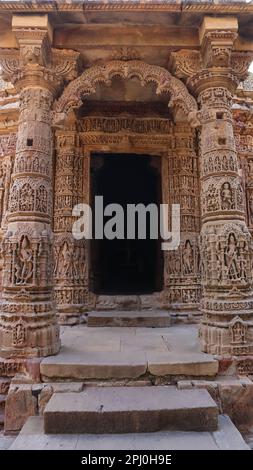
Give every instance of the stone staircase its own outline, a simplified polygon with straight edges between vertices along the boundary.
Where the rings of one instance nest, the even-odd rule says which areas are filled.
[[[249,449],[239,432],[228,417],[219,414],[217,405],[206,390],[179,390],[174,386],[138,387],[86,387],[78,392],[53,393],[44,410],[43,416],[33,416],[28,418],[21,431],[8,450],[112,450],[242,450]]]

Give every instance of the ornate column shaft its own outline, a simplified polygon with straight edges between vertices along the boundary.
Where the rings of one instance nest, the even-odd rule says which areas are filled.
[[[232,96],[228,88],[220,86],[206,89],[200,93],[199,98],[201,109],[202,130],[201,135],[201,198],[202,220],[201,240],[202,282],[204,289],[204,296],[202,302],[202,308],[203,316],[200,331],[203,351],[219,354],[247,354],[253,352],[252,336],[253,332],[253,316],[251,294],[252,283],[251,262],[251,238],[245,222],[245,213],[244,196],[238,169],[238,164],[233,131],[231,110]]]
[[[243,355],[253,353],[253,311],[252,288],[252,240],[245,222],[245,207],[243,190],[238,169],[238,163],[233,130],[231,109],[233,100],[233,94],[240,80],[246,76],[249,59],[248,55],[233,52],[234,42],[237,36],[237,19],[231,18],[230,22],[224,23],[226,29],[216,30],[215,18],[204,18],[200,32],[201,52],[189,52],[183,51],[174,57],[177,71],[181,72],[181,77],[188,75],[188,85],[198,97],[200,109],[198,116],[201,125],[200,144],[201,172],[201,206],[202,218],[201,241],[201,263],[203,294],[201,308],[203,314],[200,329],[202,350],[209,353],[224,355]]]
[[[55,296],[59,321],[62,324],[73,324],[78,323],[84,320],[82,314],[87,307],[88,285],[88,272],[86,246],[86,240],[74,240],[72,233],[73,218],[72,213],[73,207],[77,204],[83,203],[83,184],[84,170],[83,166],[84,160],[75,123],[69,123],[66,130],[56,131],[56,161],[55,184],[54,217],[55,249],[55,264],[54,268],[55,290]]]
[[[4,267],[3,286],[3,300],[0,321],[0,335],[1,355],[8,357],[20,357],[45,356],[57,353],[60,346],[59,333],[52,296],[53,284],[52,273],[53,239],[51,227],[52,215],[52,144],[51,111],[54,88],[46,75],[47,49],[49,42],[48,25],[42,22],[42,27],[28,29],[19,27],[19,21],[13,24],[20,47],[20,55],[17,59],[19,67],[16,83],[20,92],[20,111],[15,160],[10,191],[6,233],[3,242]]]
[[[182,124],[174,126],[174,145],[168,157],[168,177],[169,195],[168,200],[170,209],[172,204],[180,204],[181,220],[181,237],[180,247],[176,250],[165,252],[165,286],[168,290],[170,307],[179,315],[183,317],[188,317],[199,316],[198,309],[200,298],[199,252],[200,211],[198,198],[199,192],[199,176],[198,159],[195,150],[195,134],[194,130],[187,126]]]

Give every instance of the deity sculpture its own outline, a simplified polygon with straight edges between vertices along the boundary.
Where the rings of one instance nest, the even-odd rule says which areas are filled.
[[[229,277],[232,281],[238,278],[240,271],[240,269],[238,257],[238,252],[236,239],[234,234],[230,233],[228,240],[228,244],[225,253],[225,260],[228,271]]]
[[[251,194],[249,198],[249,211],[250,221],[253,222],[253,194]]]
[[[184,273],[187,274],[191,274],[193,271],[193,260],[194,262],[193,253],[193,249],[189,240],[187,240],[185,244],[184,250],[183,253],[183,263]]]
[[[20,248],[18,254],[18,260],[15,266],[15,272],[16,284],[27,284],[31,279],[33,275],[34,264],[33,257],[33,250],[31,249],[29,240],[27,236],[23,236],[20,243]]]
[[[232,193],[230,185],[228,182],[225,182],[222,187],[221,192],[222,209],[229,210],[233,208]]]

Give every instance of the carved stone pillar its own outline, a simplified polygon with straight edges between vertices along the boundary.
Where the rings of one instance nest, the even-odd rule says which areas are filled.
[[[83,195],[84,160],[75,123],[67,126],[68,130],[56,131],[56,160],[55,183],[54,218],[55,248],[55,259],[54,274],[55,286],[54,290],[59,320],[60,324],[73,324],[78,323],[84,320],[82,314],[87,307],[88,287],[88,274],[86,240],[74,240],[72,233],[72,229],[73,221],[72,210],[75,205],[84,202]]]
[[[226,22],[225,29],[217,30],[215,19],[205,17],[200,32],[201,52],[190,52],[188,58],[188,84],[198,97],[200,111],[198,115],[201,127],[200,143],[201,171],[201,206],[202,218],[201,241],[201,262],[203,293],[202,304],[203,315],[200,330],[202,348],[205,352],[224,355],[245,355],[253,352],[253,311],[252,288],[252,240],[245,222],[245,206],[234,139],[231,110],[233,93],[239,82],[246,74],[249,57],[244,54],[233,53],[233,45],[237,35],[237,21],[231,17],[230,25]],[[181,77],[186,75],[186,52],[178,54],[177,71],[181,70]],[[192,69],[190,74],[189,69],[192,64]]]
[[[44,75],[44,56],[48,39],[47,27],[36,31],[36,39],[32,38],[31,31],[18,28],[16,34],[20,44],[20,63],[22,72],[18,84],[20,92],[20,112],[15,161],[10,192],[7,222],[8,226],[3,242],[4,267],[3,286],[3,301],[0,322],[0,333],[1,355],[10,356],[44,356],[57,353],[60,347],[59,332],[52,297],[52,233],[51,229],[52,209],[52,150],[51,107],[53,100],[52,88],[48,84]]]
[[[75,52],[67,64],[63,55],[64,51],[58,52],[50,48],[51,31],[47,15],[13,16],[13,28],[21,50],[0,50],[0,57],[4,76],[12,80],[20,94],[20,111],[15,160],[10,191],[7,219],[7,228],[3,242],[4,273],[3,280],[3,300],[0,317],[0,355],[7,357],[22,357],[45,356],[58,353],[60,345],[59,334],[53,298],[53,266],[52,201],[52,157],[53,143],[51,126],[53,97],[57,86],[63,76],[69,72],[76,58]]]
[[[198,159],[195,150],[195,131],[186,125],[179,124],[174,127],[174,145],[168,157],[168,184],[169,192],[168,196],[169,206],[171,209],[171,204],[180,204],[181,221],[180,247],[176,250],[165,252],[165,290],[168,291],[170,306],[177,316],[183,317],[190,317],[192,322],[193,316],[199,316],[198,310],[200,298],[199,250],[200,213],[199,202],[199,176]]]

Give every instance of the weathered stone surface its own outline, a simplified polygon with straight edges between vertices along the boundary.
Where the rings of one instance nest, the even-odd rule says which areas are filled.
[[[213,437],[217,445],[220,450],[233,450],[231,451],[240,450],[250,450],[249,446],[247,445],[242,436],[236,427],[228,416],[224,415],[220,415],[218,419],[218,429],[213,432]]]
[[[32,388],[30,385],[14,386],[11,386],[6,400],[5,413],[5,432],[13,431],[17,431],[21,429],[28,417],[36,414],[37,404],[37,400],[32,394]]]
[[[145,387],[145,394],[142,387],[112,387],[90,388],[78,394],[54,394],[47,405],[44,412],[44,427],[46,433],[118,433],[141,432],[151,432],[163,429],[189,430],[202,431],[207,430],[212,431],[216,429],[218,412],[217,406],[208,393],[204,390],[179,391],[174,387]]]
[[[105,311],[106,310],[128,310],[133,309],[138,310],[140,304],[139,297],[134,295],[130,295],[126,296],[122,295],[115,296],[103,295],[99,295],[96,304],[96,309],[99,310]]]
[[[213,357],[199,353],[178,354],[169,352],[165,353],[147,352],[148,366],[148,371],[152,374],[158,376],[172,375],[185,376],[215,376],[218,371],[218,362]]]
[[[10,386],[10,379],[6,378],[0,378],[0,394],[7,394],[8,391]]]
[[[249,448],[236,428],[228,417],[224,416],[218,416],[218,430],[211,433],[205,432],[159,431],[154,433],[106,434],[93,434],[80,435],[76,434],[68,435],[60,435],[44,434],[43,423],[43,417],[30,417],[13,443],[10,450],[58,450],[62,449],[91,450],[106,450],[110,449],[115,450],[137,450],[135,449],[147,450],[249,450]]]
[[[47,358],[41,362],[41,374],[44,381],[54,380],[54,378],[61,379],[85,380],[86,379],[108,379],[131,378],[136,378],[145,374],[147,367],[146,358],[144,353],[140,353],[138,354],[129,352],[124,353],[120,352],[116,354],[107,352],[101,353],[92,352],[92,353],[87,352],[82,354],[62,353],[55,357]]]
[[[221,380],[218,381],[218,386],[220,401],[223,413],[228,414],[232,420],[239,429],[243,431],[249,431],[253,426],[253,382],[245,377],[244,379],[227,379],[223,381]]]
[[[45,407],[52,396],[54,392],[53,387],[50,385],[45,385],[41,390],[40,394],[39,395],[38,400],[39,414],[42,415],[43,415]]]
[[[206,389],[217,404],[219,407],[221,413],[222,413],[222,409],[220,406],[220,399],[219,394],[218,385],[217,381],[211,380],[187,380],[183,381],[178,381],[177,384],[178,389],[182,390],[193,389],[197,388],[200,389]]]
[[[178,388],[182,390],[195,389],[206,389],[212,397],[219,407],[220,412],[228,415],[236,426],[243,432],[249,432],[253,425],[253,413],[252,409],[253,397],[253,382],[247,377],[238,378],[234,377],[217,377],[215,381],[201,380],[195,380],[179,381],[177,384]]]
[[[90,327],[133,327],[166,327],[170,326],[171,322],[171,318],[169,313],[165,311],[154,310],[142,311],[136,311],[113,311],[89,312],[87,325]]]
[[[14,437],[6,436],[4,436],[0,431],[0,451],[7,450],[9,449],[15,439]]]
[[[62,393],[75,392],[77,393],[83,390],[83,384],[78,382],[67,382],[65,383],[54,383],[46,384],[42,385],[41,391],[40,392],[38,396],[38,400],[39,414],[43,415],[45,407],[53,394],[54,393]]]

